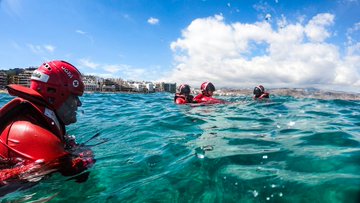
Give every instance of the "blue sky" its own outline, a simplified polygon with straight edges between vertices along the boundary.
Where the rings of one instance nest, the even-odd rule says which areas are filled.
[[[239,0],[235,1],[211,0],[91,0],[0,0],[0,69],[35,66],[49,60],[60,59],[68,61],[76,66],[82,73],[108,77],[120,77],[125,79],[187,83],[197,88],[204,81],[211,81],[218,87],[251,87],[262,84],[268,87],[315,87],[359,92],[360,80],[360,0],[276,0],[262,1]]]

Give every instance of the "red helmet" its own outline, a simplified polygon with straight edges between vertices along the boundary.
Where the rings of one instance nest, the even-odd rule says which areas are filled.
[[[215,86],[210,82],[206,82],[202,83],[201,87],[201,91],[204,92],[210,91],[214,92],[215,90]]]
[[[190,94],[191,90],[190,91],[190,86],[186,84],[183,84],[178,87],[179,94],[183,94],[187,95]]]
[[[262,85],[258,85],[260,86],[255,87],[253,93],[256,97],[262,96],[260,95],[263,94],[265,90],[263,86]]]
[[[259,85],[258,87],[263,93],[265,91],[264,87],[261,85]]]
[[[67,62],[63,61],[50,61],[52,62],[43,63],[38,69],[34,71],[31,77],[31,81],[30,88],[35,90],[41,94],[54,109],[58,108],[66,101],[68,97],[72,94],[79,96],[83,95],[84,89],[84,84],[81,78],[81,74],[74,66]]]

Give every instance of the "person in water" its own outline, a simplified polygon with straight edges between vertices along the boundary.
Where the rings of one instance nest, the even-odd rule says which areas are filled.
[[[190,95],[191,89],[190,91],[190,86],[186,84],[183,84],[178,87],[178,93],[176,93],[174,97],[174,101],[176,104],[180,104],[193,103],[193,97],[194,96]]]
[[[252,97],[256,100],[260,100],[265,98],[269,98],[269,93],[267,92],[265,92],[265,88],[261,85],[260,85],[256,87],[255,87],[253,91],[254,97]]]
[[[67,62],[63,61],[52,61],[44,63],[36,70],[32,73],[30,88],[18,85],[8,85],[7,88],[9,94],[16,97],[0,109],[0,160],[2,163],[2,170],[0,170],[0,183],[6,182],[7,179],[19,179],[24,178],[23,174],[38,168],[42,165],[48,167],[50,171],[57,171],[66,176],[70,176],[78,174],[90,167],[95,161],[91,150],[76,143],[74,137],[67,134],[65,126],[77,122],[76,111],[82,104],[79,98],[84,93],[84,84],[81,78],[81,74],[74,66]],[[9,166],[4,168],[4,161]]]
[[[222,100],[218,99],[212,97],[215,90],[215,86],[210,82],[203,82],[200,88],[201,89],[201,93],[196,96],[193,100],[197,103],[204,103],[211,104],[222,103],[226,103]]]

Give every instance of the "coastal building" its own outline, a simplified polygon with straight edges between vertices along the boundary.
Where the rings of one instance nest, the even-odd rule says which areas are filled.
[[[94,76],[84,76],[82,77],[84,84],[84,90],[86,91],[90,91],[92,92],[97,91],[98,87],[99,87],[97,83],[96,77]]]
[[[147,91],[148,92],[155,92],[154,84],[152,83],[147,83],[145,84]]]
[[[8,84],[19,84],[19,79],[18,75],[10,75],[8,79]]]
[[[26,70],[18,75],[18,79],[17,82],[19,82],[14,84],[18,84],[26,87],[30,87],[30,79],[32,74],[34,70],[30,69],[29,69],[27,70]]]
[[[85,91],[89,91],[94,92],[92,91],[109,92],[119,92],[117,91],[126,92],[132,92],[135,90],[134,89],[131,84],[130,84],[126,81],[125,81],[120,78],[107,78],[105,79],[97,76],[87,75],[83,75],[82,79],[83,79],[84,84],[85,88]]]
[[[133,88],[133,91],[138,92],[151,93],[155,92],[154,84],[151,82],[141,82],[129,81],[130,86]]]
[[[0,89],[4,89],[7,84],[7,75],[4,71],[0,71]]]
[[[120,91],[125,92],[134,92],[134,90],[131,86],[127,85],[125,86],[121,85],[120,87]]]
[[[134,81],[126,81],[120,78],[106,78],[106,79],[96,76],[87,75],[83,75],[82,78],[84,83],[84,87],[85,91],[94,92],[94,91],[107,92],[138,92],[142,93],[165,92],[176,93],[176,83],[164,83],[166,82],[155,83],[147,81],[140,81],[142,82]],[[30,87],[30,79],[32,74],[36,67],[30,67],[25,69],[19,68],[11,69],[7,71],[0,71],[0,89],[4,89],[6,85],[11,84],[18,84],[23,86]]]
[[[146,90],[146,85],[142,83],[137,82],[130,85],[133,87],[134,91],[139,92],[145,92]]]
[[[105,85],[105,83],[102,87],[102,91],[109,92],[115,92],[116,90],[116,86],[114,85]]]
[[[120,91],[120,85],[116,83],[117,82],[113,79],[105,79],[102,85],[102,91],[109,91],[111,92]]]
[[[162,82],[160,83],[156,83],[155,85],[155,89],[156,87],[157,91],[166,92],[175,93],[176,91],[176,83],[168,83]]]

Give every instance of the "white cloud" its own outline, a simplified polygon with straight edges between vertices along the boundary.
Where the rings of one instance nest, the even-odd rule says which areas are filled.
[[[159,23],[159,19],[151,17],[146,21],[150,24],[155,25]]]
[[[279,28],[283,28],[288,24],[287,21],[286,17],[282,14],[280,19],[277,20],[277,25]]]
[[[36,54],[40,53],[42,49],[41,46],[37,45],[28,44],[27,46],[29,47],[32,52]]]
[[[270,20],[269,16],[271,16],[271,13],[276,13],[276,10],[266,1],[259,1],[253,5],[253,8],[259,13],[257,14],[258,18],[259,19],[264,20],[262,19],[269,20]]]
[[[94,40],[92,36],[86,32],[82,30],[76,30],[75,32],[79,34],[84,36],[89,39],[91,43],[94,43]]]
[[[35,54],[41,55],[42,54],[53,53],[55,50],[55,46],[51,45],[39,45],[27,44],[28,48]]]
[[[13,16],[20,16],[23,8],[22,9],[21,1],[19,0],[1,0],[0,3],[1,4],[0,8],[2,8],[8,15]]]
[[[163,77],[164,81],[174,81],[178,83],[188,83],[196,87],[205,81],[212,81],[217,86],[244,87],[251,87],[260,83],[271,87],[306,86],[356,85],[360,86],[360,74],[358,68],[360,61],[360,55],[353,54],[341,57],[340,48],[326,41],[332,35],[328,28],[333,24],[334,15],[326,13],[317,15],[308,21],[295,22],[291,24],[287,22],[285,17],[278,23],[279,27],[275,29],[267,21],[257,22],[252,24],[236,23],[229,24],[224,22],[224,18],[218,15],[206,18],[196,19],[182,32],[182,37],[171,43],[171,48],[174,53],[174,68],[167,78]]]
[[[103,65],[103,69],[107,72],[111,73],[113,75],[120,75],[122,78],[126,79],[135,80],[143,80],[146,78],[148,78],[149,77],[145,75],[149,73],[149,72],[144,69],[140,68],[136,68],[129,65],[121,64],[114,64],[110,65]]]
[[[85,35],[87,33],[81,30],[76,30],[75,32],[79,34]]]
[[[347,51],[349,56],[350,55],[360,55],[360,42],[359,42],[349,45]]]
[[[271,16],[272,18],[271,13],[270,15],[269,13],[265,15],[265,20],[269,20],[267,21],[271,20]]]
[[[143,81],[143,80],[152,81],[159,76],[160,70],[163,68],[157,66],[148,68],[147,69],[143,68],[137,68],[129,65],[123,64],[106,64],[96,63],[88,59],[80,59],[77,66],[81,71],[82,73],[91,75],[95,75],[100,76],[106,78],[121,78],[126,80],[130,80]]]
[[[106,65],[102,68],[107,72],[109,72],[113,74],[125,69],[129,69],[125,66],[123,65]]]
[[[355,31],[356,31],[360,30],[360,22],[358,22],[354,24],[353,29]]]
[[[53,53],[55,49],[55,47],[51,45],[44,45],[44,49],[51,53]]]
[[[129,14],[124,14],[122,15],[124,19],[130,20],[131,18]]]
[[[340,64],[339,62],[337,69],[334,71],[336,71],[334,83],[337,84],[346,84],[360,87],[360,82],[359,77],[360,79],[360,74],[358,68],[358,64],[360,64],[360,59],[359,55],[357,56],[347,56]]]
[[[79,60],[80,66],[81,66],[85,68],[96,69],[98,67],[100,67],[98,66],[100,65],[93,62],[89,60],[91,59],[81,59]]]
[[[357,36],[360,36],[360,22],[355,23],[352,27],[351,27],[347,29],[346,35],[347,39],[347,43],[348,45],[352,45],[352,44],[356,43],[357,40],[360,40],[360,38]],[[356,39],[357,38],[359,39]]]
[[[307,36],[311,41],[320,42],[321,42],[330,36],[330,34],[328,30],[326,29],[327,27],[328,26],[333,24],[334,19],[334,15],[328,14],[330,13],[326,13],[324,14],[319,14],[310,20],[308,24],[305,27],[305,32]]]

